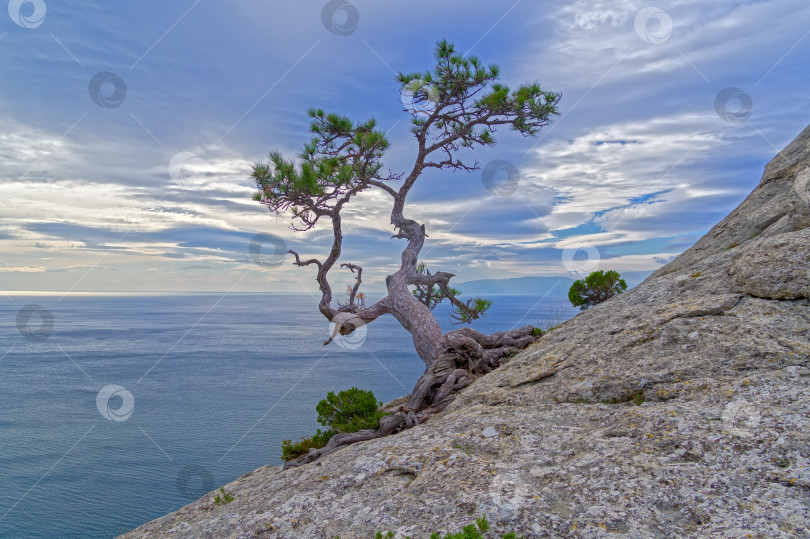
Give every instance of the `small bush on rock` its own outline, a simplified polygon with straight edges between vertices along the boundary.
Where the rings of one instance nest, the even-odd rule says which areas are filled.
[[[591,273],[583,280],[578,280],[573,283],[568,293],[569,300],[573,306],[578,307],[583,310],[607,300],[615,295],[623,292],[627,290],[627,284],[620,276],[618,272],[611,270],[606,272],[602,271],[596,271]]]
[[[326,399],[321,400],[316,407],[318,414],[318,422],[329,428],[323,432],[319,429],[315,435],[307,438],[303,438],[298,442],[294,443],[290,440],[282,440],[282,461],[289,461],[306,454],[312,448],[318,449],[324,447],[333,436],[339,433],[357,432],[362,429],[376,430],[379,426],[379,421],[386,413],[379,409],[382,403],[378,403],[372,391],[353,388],[337,393],[329,392]]]
[[[471,524],[463,527],[461,533],[449,534],[442,536],[438,533],[432,533],[429,539],[483,539],[490,536],[481,534],[489,531],[489,524],[485,515],[477,519],[475,525]],[[389,531],[385,535],[381,532],[377,532],[375,539],[383,539],[395,537],[393,533]],[[518,538],[514,532],[509,532],[503,535],[501,539],[524,539]]]
[[[214,502],[215,505],[225,505],[229,503],[234,500],[234,495],[230,492],[226,492],[222,486],[219,490],[222,496],[218,495],[215,497]]]
[[[320,401],[316,408],[318,415],[318,422],[339,432],[356,432],[362,429],[370,429],[374,430],[378,428],[380,419],[387,414],[378,409],[383,404],[377,402],[372,391],[354,388],[337,393],[329,392],[326,399]]]
[[[281,457],[283,461],[289,461],[307,453],[311,448],[322,448],[329,442],[327,441],[338,432],[330,429],[324,432],[318,429],[316,434],[307,438],[302,438],[299,442],[294,443],[290,440],[286,440],[282,441],[282,453]]]

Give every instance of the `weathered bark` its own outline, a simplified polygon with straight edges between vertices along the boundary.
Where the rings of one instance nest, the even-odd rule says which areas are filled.
[[[471,380],[473,376],[485,374],[500,366],[503,359],[527,347],[536,340],[533,326],[528,325],[509,331],[486,335],[469,328],[463,328],[449,332],[442,337],[442,354],[433,364],[429,365],[425,372],[418,381],[407,402],[406,408],[417,411],[436,404],[445,398],[453,391],[460,389],[455,387],[456,382],[460,377],[459,371],[467,373]],[[452,379],[453,387],[444,385]]]
[[[310,450],[307,454],[286,463],[285,468],[294,467],[313,461],[346,445],[385,436],[420,423],[442,410],[454,399],[453,394],[472,383],[474,376],[485,374],[500,366],[503,359],[526,347],[536,340],[533,326],[526,326],[509,331],[486,335],[469,328],[462,328],[444,334],[430,309],[410,292],[408,285],[422,284],[438,286],[459,310],[470,309],[451,294],[448,283],[453,274],[441,272],[431,275],[421,275],[417,270],[418,257],[426,238],[425,226],[404,217],[403,210],[406,195],[424,167],[424,159],[427,154],[424,138],[418,136],[420,151],[415,167],[399,191],[389,191],[395,199],[390,220],[398,232],[394,237],[408,240],[402,253],[400,269],[386,279],[388,294],[369,308],[361,308],[354,302],[363,269],[355,265],[343,265],[357,273],[357,281],[350,294],[349,303],[336,309],[331,307],[332,293],[325,275],[341,254],[342,234],[339,215],[335,212],[332,216],[334,239],[331,252],[323,264],[317,260],[302,262],[294,252],[298,266],[316,263],[319,269],[317,278],[323,295],[319,307],[326,318],[335,323],[337,331],[345,335],[384,314],[392,314],[412,336],[415,350],[426,365],[426,370],[417,382],[406,402],[396,413],[384,417],[376,431],[366,430],[335,435],[323,448]]]
[[[408,414],[402,413],[384,416],[380,421],[380,427],[376,430],[362,430],[352,433],[340,433],[332,437],[324,447],[319,449],[310,449],[308,453],[296,459],[286,462],[283,468],[286,469],[303,465],[314,461],[323,456],[333,452],[345,446],[362,441],[383,437],[389,435],[406,426],[413,426],[417,423],[414,414]]]
[[[524,326],[513,330],[486,335],[469,328],[463,328],[449,332],[435,341],[440,344],[436,359],[429,364],[424,374],[420,377],[405,404],[397,407],[395,413],[382,417],[378,430],[363,430],[352,433],[341,433],[333,436],[323,448],[310,450],[307,454],[285,463],[284,469],[300,466],[314,461],[347,445],[386,436],[426,421],[432,415],[440,412],[455,399],[454,393],[472,384],[474,377],[498,368],[504,359],[529,345],[537,339],[532,326]],[[400,316],[410,311],[400,311]]]
[[[278,154],[271,154],[272,166],[255,167],[261,201],[276,211],[292,211],[295,218],[302,222],[305,230],[313,227],[321,217],[330,217],[334,239],[329,255],[322,261],[315,259],[303,261],[293,252],[298,266],[317,265],[317,279],[322,295],[318,308],[340,334],[347,335],[384,314],[393,315],[412,336],[415,350],[427,366],[404,405],[382,421],[378,430],[335,435],[324,448],[315,450],[295,462],[305,463],[347,444],[382,436],[421,422],[451,403],[456,392],[472,383],[473,379],[498,367],[503,360],[536,340],[531,325],[487,336],[468,328],[443,333],[431,310],[431,297],[450,300],[453,310],[450,318],[465,324],[476,319],[488,308],[488,302],[475,298],[463,303],[449,285],[452,273],[418,271],[418,258],[426,238],[425,226],[405,216],[405,201],[412,187],[426,169],[474,171],[480,167],[477,162],[466,162],[456,155],[463,148],[493,145],[492,132],[507,126],[528,137],[549,123],[561,95],[543,90],[534,82],[511,92],[505,86],[493,87],[499,73],[495,67],[484,68],[478,61],[457,54],[451,44],[440,42],[437,46],[434,84],[437,97],[431,112],[412,121],[417,147],[413,168],[406,174],[380,175],[382,156],[388,144],[383,133],[374,132],[375,121],[355,125],[345,118],[325,114],[319,110],[310,111],[315,138],[301,155],[309,170],[320,170],[324,176],[312,187],[311,177],[295,171],[294,163],[283,160]],[[348,303],[332,306],[332,291],[326,276],[341,256],[342,236],[340,212],[355,194],[371,187],[379,188],[394,199],[389,220],[394,229],[394,238],[405,240],[399,269],[386,279],[387,295],[370,307],[356,301],[363,269],[354,264],[340,264],[356,275],[356,282],[349,290]],[[418,75],[397,75],[404,89]],[[416,292],[422,301],[413,296],[409,286],[421,286],[425,293]],[[388,181],[403,181],[396,189]],[[492,83],[492,93],[482,93]],[[433,286],[442,292],[434,296]]]

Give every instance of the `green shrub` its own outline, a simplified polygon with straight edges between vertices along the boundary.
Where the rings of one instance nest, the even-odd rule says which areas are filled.
[[[234,500],[234,495],[230,492],[226,492],[222,486],[219,490],[222,496],[218,495],[215,497],[214,502],[215,505],[225,505],[229,503]]]
[[[328,442],[337,432],[332,429],[322,432],[319,428],[316,434],[307,438],[303,438],[298,442],[294,443],[290,440],[282,440],[282,453],[281,457],[283,461],[287,461],[292,460],[307,453],[311,448],[323,448]]]
[[[355,432],[362,429],[376,430],[379,426],[380,419],[388,413],[378,410],[382,403],[378,403],[372,391],[353,388],[337,393],[329,392],[326,399],[321,400],[316,407],[318,414],[318,422],[329,428],[323,432],[319,429],[315,435],[307,438],[303,438],[298,442],[294,443],[290,440],[282,440],[282,461],[288,461],[297,458],[307,453],[312,448],[318,449],[324,447],[333,436],[339,433]]]
[[[436,533],[431,534],[431,539],[484,539],[482,532],[486,533],[489,529],[489,523],[484,515],[480,519],[476,520],[476,525],[471,524],[463,527],[461,532],[456,534],[448,534],[443,537]],[[501,539],[518,539],[514,532],[510,532],[503,535]]]
[[[364,429],[376,430],[379,426],[379,421],[386,413],[378,409],[383,403],[378,403],[372,391],[368,390],[362,390],[355,387],[338,393],[329,392],[326,399],[320,401],[316,407],[318,414],[318,422],[339,432],[349,433]]]
[[[620,276],[618,272],[611,270],[606,272],[600,271],[595,271],[590,274],[583,280],[578,280],[573,283],[568,293],[569,301],[575,306],[583,310],[607,300],[615,295],[627,290],[627,284]]]
[[[442,537],[439,533],[432,533],[430,536],[431,539],[484,539],[482,532],[486,533],[489,529],[489,524],[485,515],[477,519],[475,525],[471,524],[463,527],[461,532],[456,534],[448,534]],[[385,535],[381,532],[377,532],[374,539],[394,538],[393,532],[389,531]],[[501,539],[524,539],[518,538],[514,532],[509,532],[503,535]],[[339,537],[335,539],[341,539]]]

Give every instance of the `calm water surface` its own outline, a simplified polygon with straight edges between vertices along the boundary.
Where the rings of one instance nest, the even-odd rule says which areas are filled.
[[[372,390],[382,402],[407,394],[424,368],[407,333],[389,316],[368,325],[366,338],[353,349],[322,345],[329,335],[329,327],[311,296],[269,294],[117,297],[11,297],[0,301],[0,537],[111,537],[182,506],[206,492],[265,464],[278,464],[282,439],[297,439],[316,430],[314,406],[329,391],[357,386]],[[497,296],[487,317],[472,327],[483,332],[507,330],[524,324],[544,325],[549,319],[573,315],[561,297],[547,298]],[[29,337],[18,330],[18,314],[31,303],[43,307],[54,319],[49,336],[37,339],[41,316],[28,319]],[[451,328],[444,305],[436,313],[446,330]]]

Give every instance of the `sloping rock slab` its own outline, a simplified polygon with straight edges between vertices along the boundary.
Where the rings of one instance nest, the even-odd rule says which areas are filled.
[[[514,531],[527,537],[623,538],[672,537],[810,537],[810,332],[808,202],[797,187],[810,163],[810,128],[770,163],[762,182],[746,201],[691,249],[636,288],[578,315],[494,372],[475,381],[440,415],[401,434],[349,446],[310,464],[283,472],[277,467],[264,467],[224,487],[236,497],[229,505],[214,506],[214,492],[125,536],[130,537],[235,537],[369,538],[379,531],[394,531],[396,537],[428,537],[430,532],[454,532],[486,513],[496,532]]]

